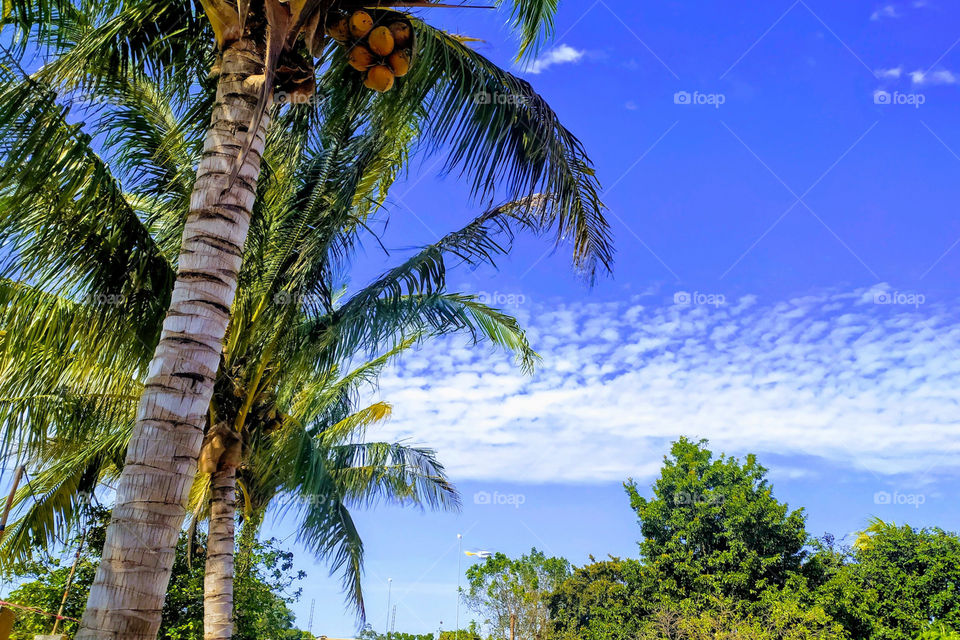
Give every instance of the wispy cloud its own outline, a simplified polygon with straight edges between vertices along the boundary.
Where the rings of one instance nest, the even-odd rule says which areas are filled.
[[[541,56],[524,66],[522,70],[529,73],[538,74],[555,65],[577,63],[585,56],[586,51],[578,50],[566,44],[561,44],[544,52]]]
[[[914,9],[923,9],[929,6],[928,0],[913,0],[908,4],[904,3],[898,4],[893,3],[884,5],[874,11],[871,15],[871,20],[876,21],[887,18],[892,19],[900,18],[904,16],[903,9],[908,7]]]
[[[871,20],[876,21],[885,18],[899,18],[901,15],[895,5],[890,4],[882,7],[873,12],[871,16]]]
[[[960,78],[952,72],[948,70],[941,70],[929,72],[925,72],[921,70],[910,72],[911,81],[916,85],[935,84],[956,84]]]
[[[886,69],[878,69],[874,72],[876,77],[882,79],[898,79],[902,76],[903,72],[902,66],[899,67]]]
[[[622,302],[526,307],[520,310],[545,364],[534,377],[522,377],[505,357],[454,342],[425,348],[384,377],[379,394],[395,405],[394,418],[376,436],[435,446],[455,479],[596,482],[655,474],[664,443],[682,434],[710,438],[715,447],[735,454],[750,451],[816,457],[831,465],[883,474],[919,474],[953,469],[960,446],[956,390],[960,381],[960,318],[930,303],[917,308],[874,303],[874,290],[823,294],[766,305],[749,296],[722,306],[677,305],[652,297]]]

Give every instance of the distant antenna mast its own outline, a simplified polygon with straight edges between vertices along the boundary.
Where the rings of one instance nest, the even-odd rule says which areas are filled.
[[[312,634],[314,615],[315,599],[311,599],[311,603],[308,624],[308,633]]]
[[[391,634],[395,632],[395,626],[397,609],[397,605],[394,605],[392,611],[392,617],[391,621],[390,630]]]

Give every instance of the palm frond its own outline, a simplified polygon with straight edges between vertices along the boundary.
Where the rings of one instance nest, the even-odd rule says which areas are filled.
[[[48,453],[47,465],[31,476],[30,481],[19,489],[15,497],[18,516],[6,533],[0,546],[0,565],[21,561],[36,549],[53,547],[55,542],[65,540],[100,483],[118,477],[133,422],[123,425],[115,425],[111,428],[101,428],[98,433],[81,443],[71,440],[60,440],[53,443],[54,451]]]
[[[562,123],[544,99],[527,82],[503,70],[450,35],[423,22],[415,21],[419,44],[418,63],[391,94],[377,104],[392,117],[408,109],[424,109],[427,114],[425,137],[428,150],[448,152],[447,171],[456,171],[470,180],[473,193],[486,198],[501,189],[507,199],[518,199],[542,192],[554,200],[550,215],[539,220],[541,232],[552,228],[557,243],[572,243],[574,266],[592,280],[599,271],[609,271],[613,258],[612,242],[595,172],[581,142]]]
[[[531,55],[536,54],[542,42],[552,34],[554,27],[554,17],[557,11],[559,0],[512,0],[512,12],[513,28],[521,34],[521,44],[518,59]],[[497,0],[497,6],[503,6],[504,0]]]
[[[99,307],[105,317],[134,319],[140,330],[138,338],[148,354],[159,335],[159,321],[165,312],[174,280],[174,270],[128,202],[106,163],[92,150],[90,137],[77,125],[68,123],[68,109],[59,105],[53,92],[31,79],[21,79],[6,73],[0,94],[0,238],[10,249],[9,259],[0,269],[0,275],[27,280],[41,288],[68,296],[90,295],[110,302]]]

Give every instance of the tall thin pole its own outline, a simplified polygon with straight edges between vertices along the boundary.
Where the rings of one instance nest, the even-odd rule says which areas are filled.
[[[313,622],[314,618],[315,598],[311,600],[310,611],[308,625],[308,632],[312,637]]]
[[[388,592],[387,611],[385,631],[385,637],[389,640],[390,631],[389,627],[390,615],[391,595],[392,591],[392,578],[388,578]]]
[[[459,629],[460,631],[459,618],[461,591],[460,582],[461,578],[462,546],[462,534],[457,534],[458,542],[458,559],[457,582],[457,595],[456,612],[455,635],[455,640],[459,640]]]
[[[56,636],[57,632],[67,600],[69,595],[72,582],[78,565],[81,558],[81,554],[87,535],[87,529],[85,528],[82,533],[81,539],[76,552],[75,559],[68,576],[65,587],[60,606],[58,610],[56,620],[51,634]]]
[[[0,539],[3,536],[10,511],[12,507],[13,501],[21,479],[25,471],[25,465],[19,465],[15,472],[11,489],[9,495],[7,496],[3,512],[0,518]]]

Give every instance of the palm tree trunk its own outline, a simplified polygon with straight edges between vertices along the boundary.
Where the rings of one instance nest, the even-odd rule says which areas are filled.
[[[212,477],[212,495],[204,583],[204,640],[230,640],[233,634],[233,610],[236,492],[236,467],[232,464],[222,464]]]
[[[254,199],[268,118],[264,117],[238,177],[228,192],[224,193],[237,156],[246,141],[262,83],[250,78],[264,73],[264,51],[249,40],[239,40],[224,51],[216,104],[207,134],[182,241],[178,275],[159,344],[150,365],[107,534],[102,557],[76,639],[81,640],[155,640],[189,491],[195,474],[203,432],[235,290]]]

